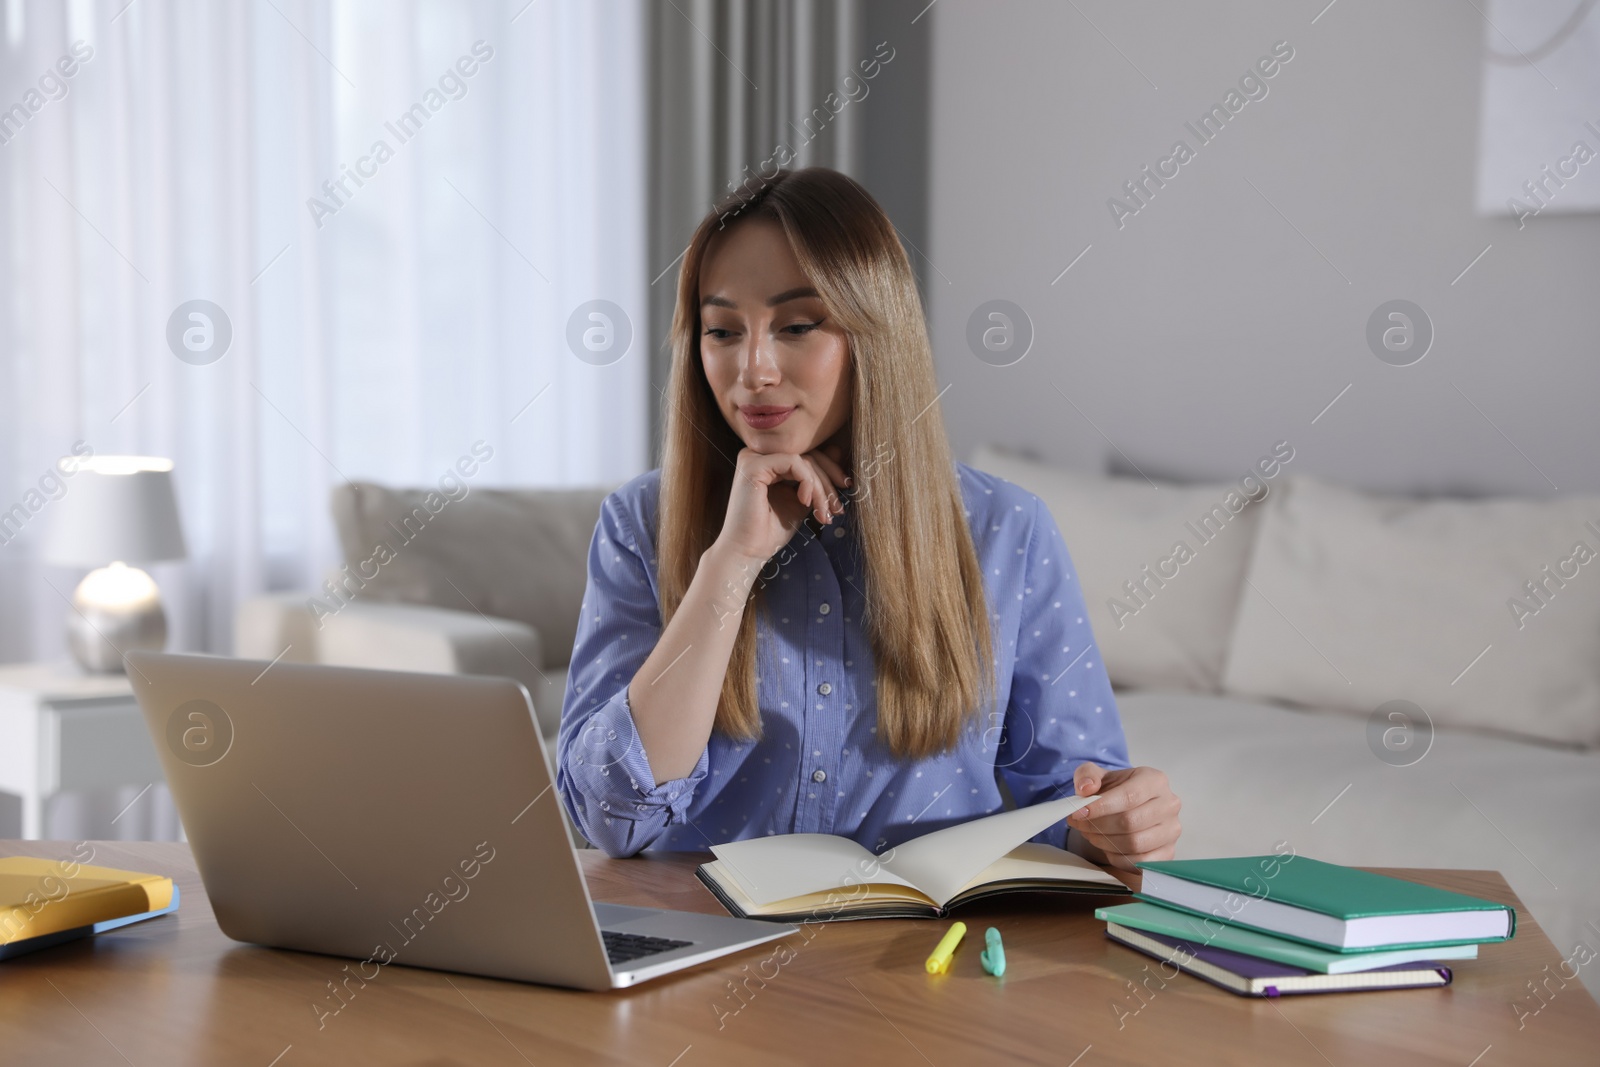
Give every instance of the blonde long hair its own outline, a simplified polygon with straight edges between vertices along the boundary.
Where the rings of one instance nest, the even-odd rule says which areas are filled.
[[[672,328],[657,543],[658,582],[663,626],[681,603],[699,562],[722,528],[741,441],[720,414],[700,360],[700,273],[709,243],[722,229],[756,217],[779,223],[803,272],[850,340],[853,401],[850,428],[854,468],[850,507],[865,566],[865,629],[875,656],[878,736],[898,757],[921,758],[954,748],[965,725],[987,708],[994,686],[988,602],[940,412],[937,408],[933,359],[914,276],[892,223],[866,190],[847,176],[821,167],[778,174],[726,197],[698,225],[682,261]],[[741,620],[717,708],[716,729],[745,741],[761,736],[756,689],[756,608],[764,599],[759,582]]]

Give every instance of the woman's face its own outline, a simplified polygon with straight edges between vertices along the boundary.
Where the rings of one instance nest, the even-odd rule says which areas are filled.
[[[748,219],[723,232],[710,244],[700,272],[701,327],[700,350],[704,372],[723,417],[747,446],[758,453],[805,453],[830,440],[848,424],[852,401],[849,341],[841,327],[831,319],[819,296],[801,271],[779,223],[763,219]]]

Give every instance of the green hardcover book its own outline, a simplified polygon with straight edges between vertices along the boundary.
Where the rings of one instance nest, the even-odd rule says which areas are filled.
[[[1156,861],[1142,864],[1142,899],[1340,952],[1364,952],[1508,940],[1514,933],[1515,911],[1504,904],[1291,854],[1197,860]]]
[[[1231,924],[1205,918],[1157,904],[1143,902],[1096,908],[1095,917],[1114,924],[1289,965],[1324,974],[1356,973],[1400,964],[1476,958],[1479,952],[1476,944],[1400,950],[1345,953],[1331,951]]]

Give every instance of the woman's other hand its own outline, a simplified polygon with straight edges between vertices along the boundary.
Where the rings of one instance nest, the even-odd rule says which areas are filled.
[[[1067,818],[1068,827],[1077,833],[1086,846],[1085,857],[1101,864],[1132,871],[1140,862],[1173,859],[1181,828],[1178,817],[1182,803],[1171,789],[1164,773],[1152,767],[1106,770],[1086,761],[1075,769],[1074,786],[1079,796],[1096,795],[1096,799]]]

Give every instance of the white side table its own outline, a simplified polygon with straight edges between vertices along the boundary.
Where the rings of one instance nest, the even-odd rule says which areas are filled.
[[[74,665],[64,664],[20,664],[0,666],[0,790],[19,795],[22,801],[22,838],[39,839],[42,834],[45,802],[59,791],[123,786],[143,786],[164,781],[164,773],[128,680],[124,675],[86,675]]]

